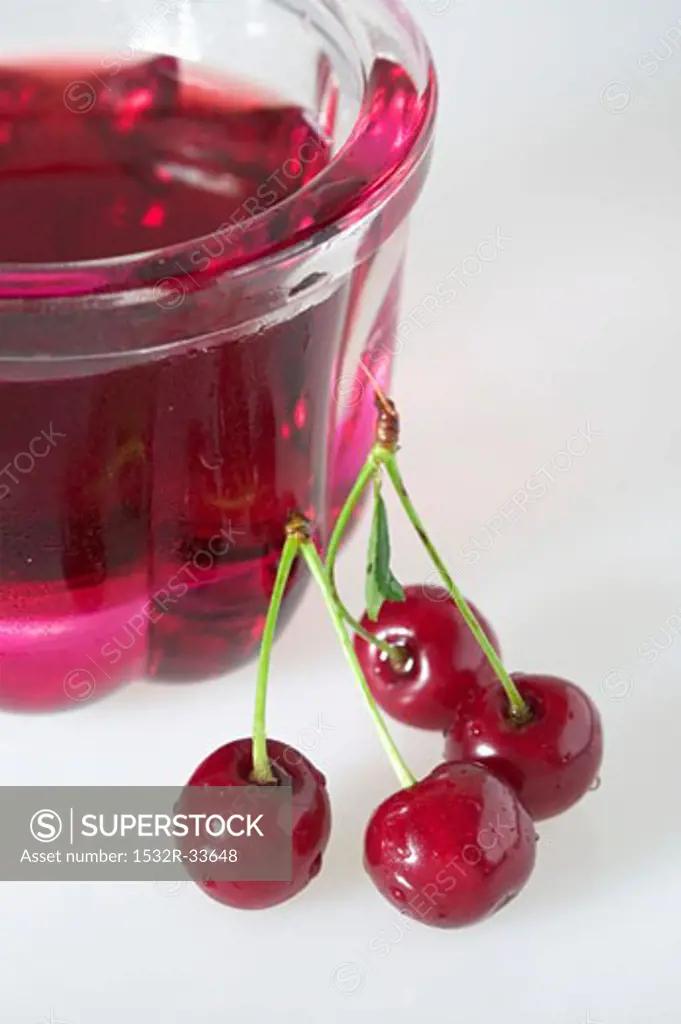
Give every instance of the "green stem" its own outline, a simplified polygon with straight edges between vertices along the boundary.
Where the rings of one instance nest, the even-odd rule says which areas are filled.
[[[489,661],[506,693],[509,700],[511,717],[518,722],[528,721],[530,715],[530,711],[512,679],[508,674],[494,648],[472,612],[460,591],[452,579],[428,535],[423,523],[411,501],[398,468],[394,452],[385,459],[384,464],[406,514],[417,533],[458,609]]]
[[[376,704],[356,656],[353,645],[344,623],[328,573],[312,541],[302,539],[300,549],[312,576],[320,589],[350,667],[364,695],[379,735],[381,743],[403,788],[407,788],[415,784],[416,780],[405,763],[389,732]]]
[[[354,512],[363,494],[371,480],[376,478],[380,471],[380,466],[385,457],[384,450],[376,446],[370,453],[338,517],[328,548],[326,559],[326,568],[335,604],[352,630],[370,644],[375,646],[391,659],[396,657],[395,652],[400,650],[389,643],[380,639],[364,628],[361,624],[349,611],[340,597],[335,579],[335,564],[341,541]]]
[[[267,751],[266,714],[267,691],[272,648],[280,608],[290,573],[300,547],[300,537],[294,533],[288,533],[279,563],[262,639],[259,660],[253,723],[252,743],[253,779],[256,783],[270,785],[276,781],[272,773]]]

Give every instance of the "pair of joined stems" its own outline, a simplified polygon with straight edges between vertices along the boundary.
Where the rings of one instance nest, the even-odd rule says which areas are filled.
[[[280,606],[294,562],[299,555],[303,557],[312,576],[321,592],[349,666],[365,697],[382,745],[403,788],[413,785],[416,781],[403,759],[379,711],[358,660],[330,582],[328,572],[309,534],[307,522],[295,516],[287,530],[287,537],[280,561],[264,630],[258,674],[253,729],[253,782],[267,785],[275,782],[268,756],[265,714],[271,652]]]
[[[271,652],[280,606],[293,565],[298,555],[302,555],[321,592],[350,667],[365,697],[382,745],[402,786],[406,789],[417,781],[404,761],[392,738],[364,676],[346,626],[387,655],[399,670],[405,652],[373,635],[353,617],[341,601],[335,581],[335,564],[343,535],[367,486],[385,469],[408,518],[422,542],[447,591],[490,663],[509,700],[511,719],[520,725],[530,718],[529,709],[490,641],[453,580],[432,542],[409,496],[397,464],[395,445],[379,441],[373,447],[336,522],[324,564],[310,536],[308,524],[302,517],[294,517],[287,529],[287,537],[282,553],[264,630],[258,674],[253,732],[253,779],[262,785],[275,782],[267,754],[265,712]]]
[[[377,443],[371,452],[339,517],[328,548],[326,567],[334,597],[346,620],[353,630],[388,656],[398,669],[404,658],[404,649],[390,644],[373,635],[357,622],[341,601],[335,580],[335,564],[342,536],[354,511],[370,481],[385,468],[405,512],[425,548],[447,591],[490,663],[509,700],[511,718],[519,724],[529,718],[529,710],[516,685],[504,667],[495,649],[444,564],[428,534],[410,498],[397,464],[396,451]]]

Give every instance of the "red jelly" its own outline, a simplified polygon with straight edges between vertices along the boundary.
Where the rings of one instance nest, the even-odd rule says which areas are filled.
[[[210,77],[187,76],[176,59],[163,55],[106,74],[75,65],[0,67],[0,705],[24,710],[72,706],[132,679],[195,680],[223,672],[256,654],[287,517],[296,509],[314,517],[323,539],[373,438],[373,398],[357,365],[362,354],[379,382],[388,384],[404,238],[402,226],[425,172],[432,89],[419,93],[404,69],[384,59],[374,65],[363,115],[337,153],[330,125],[321,126],[303,109]]]

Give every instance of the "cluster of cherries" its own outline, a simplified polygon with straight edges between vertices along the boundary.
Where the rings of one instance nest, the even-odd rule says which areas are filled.
[[[599,712],[587,694],[571,682],[553,676],[505,673],[497,637],[483,616],[463,599],[432,547],[396,470],[396,423],[386,435],[386,422],[365,470],[366,482],[385,469],[448,587],[410,586],[357,623],[345,611],[336,593],[329,556],[325,567],[300,518],[289,532],[318,582],[337,626],[349,661],[367,697],[384,745],[396,768],[403,787],[380,805],[369,821],[365,838],[364,866],[379,891],[402,912],[430,925],[447,928],[473,924],[501,908],[521,891],[534,868],[537,837],[534,823],[565,811],[597,784],[602,755],[602,731]],[[258,777],[255,742],[250,738],[233,742],[212,753],[193,774],[187,786],[246,786],[258,781],[291,787],[293,872],[289,881],[228,881],[194,876],[199,885],[218,901],[239,908],[265,908],[293,897],[319,872],[330,832],[330,806],[324,776],[298,750],[267,739],[266,755],[274,769],[269,778]],[[410,774],[390,738],[377,706],[400,722],[445,734],[444,761],[419,782]],[[360,480],[345,510],[349,516],[362,492]],[[355,626],[354,641],[343,640],[347,623]],[[392,402],[383,409],[397,418]]]
[[[533,823],[564,812],[597,784],[602,757],[602,729],[598,710],[586,692],[567,680],[545,675],[514,673],[511,677],[523,701],[523,711],[514,714],[505,690],[479,644],[446,590],[436,587],[408,587],[404,604],[385,604],[373,632],[405,652],[405,659],[396,662],[358,636],[355,641],[358,656],[375,697],[387,712],[404,723],[445,733],[445,762],[418,785],[390,798],[373,815],[366,836],[366,866],[377,887],[394,903],[409,912],[411,899],[418,903],[414,915],[433,925],[454,926],[475,922],[511,900],[525,884],[534,866],[536,837]],[[471,609],[498,654],[501,650],[495,633],[479,612]]]

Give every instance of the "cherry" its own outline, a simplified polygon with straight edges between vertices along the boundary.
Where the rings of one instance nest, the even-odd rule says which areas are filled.
[[[403,913],[434,927],[458,927],[475,923],[500,909],[521,891],[533,870],[536,850],[536,835],[532,821],[512,789],[482,766],[463,763],[444,763],[419,783],[393,794],[376,810],[368,825],[365,840],[365,867],[380,892]]]
[[[461,707],[446,735],[445,757],[453,760],[470,759],[483,764],[515,789],[527,810],[536,821],[561,813],[578,801],[597,779],[602,757],[602,730],[599,712],[590,698],[573,683],[556,677],[515,673],[511,676],[530,709],[531,719],[525,724],[518,724],[509,719],[507,698],[500,686],[477,692],[473,702]]]
[[[388,655],[356,634],[355,650],[368,683],[376,700],[387,713],[404,723],[426,729],[442,731],[449,726],[458,708],[470,689],[492,684],[496,677],[483,651],[447,591],[440,587],[416,585],[405,588],[405,602],[385,602],[375,623],[365,613],[361,625],[376,637],[402,649],[402,662],[394,663]],[[500,653],[499,642],[492,628],[471,604],[471,609],[496,651]]]
[[[278,784],[292,787],[292,836],[286,836],[286,842],[292,842],[292,875],[289,881],[232,881],[211,879],[209,865],[189,865],[195,882],[209,895],[220,902],[240,909],[260,909],[276,905],[295,896],[319,873],[330,832],[331,814],[324,775],[293,747],[274,740],[267,740],[267,752]],[[190,778],[187,787],[209,786],[221,788],[252,785],[252,739],[244,738],[232,742],[216,750],[203,761]],[[191,801],[191,793],[186,787],[179,801]]]

